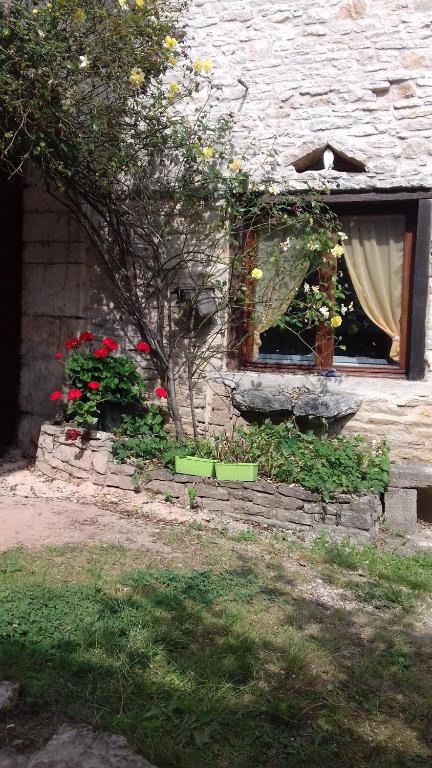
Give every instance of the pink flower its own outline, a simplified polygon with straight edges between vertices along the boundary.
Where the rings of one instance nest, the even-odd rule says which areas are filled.
[[[109,349],[105,347],[102,347],[95,350],[94,355],[97,358],[103,358],[109,356]]]
[[[65,348],[69,350],[71,349],[75,350],[81,346],[81,342],[79,338],[71,338],[67,340],[65,344]]]
[[[81,399],[82,395],[82,391],[79,389],[71,389],[68,394],[68,400],[71,401],[79,399]]]
[[[167,399],[168,397],[168,392],[162,387],[158,387],[154,390],[154,394],[158,397],[162,399]]]
[[[89,381],[88,387],[92,390],[96,391],[100,389],[101,385],[100,383],[95,381],[91,381],[90,383]]]
[[[146,354],[150,353],[151,349],[148,343],[144,341],[141,341],[136,344],[136,350],[137,350]]]
[[[118,347],[118,343],[110,337],[106,337],[102,342],[103,346],[107,348],[108,350],[112,351],[116,351]]]
[[[56,401],[62,398],[62,392],[60,391],[55,391],[51,393],[50,398],[51,401]]]
[[[78,439],[81,435],[81,431],[77,429],[68,429],[66,432],[66,439],[69,440],[74,440]]]
[[[81,333],[79,337],[79,340],[82,342],[89,342],[93,341],[94,337],[94,335],[90,332],[86,331],[82,333]]]

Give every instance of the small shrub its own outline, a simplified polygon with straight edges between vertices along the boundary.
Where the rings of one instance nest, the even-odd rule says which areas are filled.
[[[149,435],[149,434],[163,438],[166,434],[164,422],[164,418],[157,405],[152,404],[147,407],[145,414],[140,415],[123,415],[122,419],[122,423],[115,435],[128,438],[137,438]]]

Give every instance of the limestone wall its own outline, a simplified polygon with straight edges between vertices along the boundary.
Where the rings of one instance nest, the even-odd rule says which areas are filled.
[[[278,485],[264,481],[243,483],[239,482],[219,482],[215,480],[173,474],[165,470],[149,469],[138,474],[133,466],[126,464],[117,464],[112,457],[112,436],[106,433],[92,431],[91,436],[73,441],[67,440],[65,428],[44,424],[41,431],[37,456],[37,468],[49,477],[64,479],[85,479],[102,486],[116,487],[132,491],[137,488],[172,499],[184,505],[190,505],[193,490],[193,503],[211,512],[225,514],[252,523],[257,523],[288,529],[301,529],[311,532],[325,532],[338,537],[350,536],[359,540],[373,539],[378,531],[378,527],[383,515],[381,500],[377,494],[353,495],[339,494],[329,503],[324,503],[319,496],[298,486]]]
[[[316,173],[297,174],[291,163],[300,156],[327,143],[366,164],[367,173],[349,174],[329,172],[327,182],[341,190],[432,189],[432,0],[284,0],[191,0],[187,20],[190,44],[195,53],[215,60],[215,82],[220,85],[220,108],[236,115],[235,153],[248,152],[257,167],[272,146],[276,150],[276,170],[282,187],[304,187],[304,181],[316,181]],[[31,180],[24,193],[23,310],[19,444],[29,452],[35,449],[40,423],[54,412],[48,394],[61,383],[61,368],[51,357],[65,338],[86,327],[120,337],[126,350],[133,348],[134,335],[112,298],[109,290],[71,216]],[[347,429],[361,432],[372,438],[388,436],[396,459],[431,462],[432,379],[429,372],[425,382],[413,383],[401,380],[344,378],[331,385],[360,393],[364,405]],[[224,429],[237,417],[228,399],[232,380],[214,371],[196,387],[199,429]],[[323,387],[318,377],[288,377],[294,386]],[[428,309],[428,361],[432,361],[432,304]],[[180,388],[180,406],[186,422],[190,424],[187,393]],[[271,374],[253,374],[251,380],[260,387],[276,378]],[[238,373],[235,382],[244,382],[250,374]]]

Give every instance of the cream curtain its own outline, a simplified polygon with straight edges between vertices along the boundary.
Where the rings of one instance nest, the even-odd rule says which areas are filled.
[[[307,273],[309,265],[308,260],[300,261],[294,246],[291,255],[288,249],[281,257],[275,258],[273,254],[276,245],[284,238],[261,238],[257,256],[257,267],[264,271],[262,280],[257,281],[255,297],[255,326],[253,359],[258,360],[261,343],[261,334],[276,324],[279,317],[285,314],[296,294]]]
[[[390,358],[398,362],[400,358],[400,343],[404,255],[404,245],[406,226],[405,217],[393,215],[351,218],[342,221],[343,228],[349,238],[344,244],[345,257],[351,280],[362,308],[369,318],[392,339]]]

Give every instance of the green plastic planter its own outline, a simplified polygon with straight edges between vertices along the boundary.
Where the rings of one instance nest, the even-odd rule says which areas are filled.
[[[245,482],[249,481],[251,482],[257,480],[258,472],[258,464],[248,463],[219,463],[217,462],[215,466],[217,480],[224,481],[240,481]]]
[[[193,475],[196,476],[210,478],[214,477],[214,468],[215,462],[209,459],[205,459],[198,457],[175,457],[175,469],[176,473],[181,474]]]

